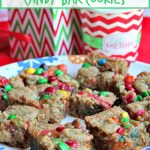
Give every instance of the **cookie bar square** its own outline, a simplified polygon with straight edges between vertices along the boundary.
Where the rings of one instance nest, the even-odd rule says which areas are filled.
[[[40,122],[48,122],[48,120],[46,121],[47,117],[47,113],[46,109],[40,110],[37,109],[29,106],[26,106],[14,105],[9,107],[4,111],[5,112],[0,113],[0,142],[15,147],[25,148],[29,147],[29,138],[27,129],[28,129],[31,124],[33,124],[38,121]]]
[[[117,73],[115,74],[120,74],[124,76],[125,76],[128,70],[128,62],[125,60],[116,58],[112,58],[101,54],[97,52],[91,52],[93,53],[89,53],[86,58],[85,61],[86,62],[92,65],[92,66],[96,66],[99,70],[100,72],[111,71]]]
[[[92,150],[92,140],[93,136],[89,134],[86,130],[83,129],[79,121],[77,120],[76,120],[71,123],[68,123],[64,125],[56,124],[51,125],[47,124],[38,124],[32,127],[30,127],[29,132],[32,138],[31,149],[33,146],[34,150],[36,147],[36,150],[55,150],[59,149],[74,150],[74,149],[79,150]]]
[[[127,112],[120,108],[121,107],[116,107],[116,106],[112,108],[104,111],[95,115],[86,117],[85,120],[87,127],[87,128],[94,137],[94,143],[97,150],[139,150],[143,149],[149,144],[150,140],[149,136],[143,124],[138,121],[131,120]]]
[[[84,118],[86,116],[95,114],[104,110],[109,109],[113,105],[117,98],[116,97],[112,92],[104,91],[103,92],[93,91],[89,89],[84,89],[86,90],[79,91],[76,93],[72,94],[72,96],[70,98],[70,103],[69,108],[70,114],[74,116],[75,117]]]

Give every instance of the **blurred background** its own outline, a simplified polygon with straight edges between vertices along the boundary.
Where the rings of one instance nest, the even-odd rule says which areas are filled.
[[[48,10],[44,9],[40,10],[29,10],[31,9],[24,10],[20,10],[17,9],[9,11],[5,10],[0,10],[0,66],[21,60],[38,57],[58,55],[85,54],[91,51],[99,51],[106,55],[117,57],[125,58],[131,61],[138,60],[146,63],[150,63],[149,55],[150,47],[149,41],[150,35],[150,10],[140,10],[116,13],[112,12],[94,11],[80,10],[61,10],[56,9]],[[112,44],[112,38],[115,41]],[[118,39],[123,38],[119,42]],[[125,23],[126,25],[122,24]]]

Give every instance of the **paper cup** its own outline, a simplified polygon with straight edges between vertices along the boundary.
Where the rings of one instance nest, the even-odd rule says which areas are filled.
[[[141,37],[141,33],[143,16],[143,10],[118,10],[120,11],[113,10],[115,11],[109,10],[91,10],[81,10],[82,33],[82,38],[84,42],[84,47],[85,53],[93,51],[97,51],[100,52],[105,55],[113,57],[117,57],[124,58],[128,60],[133,61],[137,58],[138,54],[138,50],[140,42]]]

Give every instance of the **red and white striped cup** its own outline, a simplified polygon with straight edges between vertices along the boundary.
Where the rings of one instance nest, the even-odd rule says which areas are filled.
[[[97,51],[100,52],[105,55],[113,57],[117,57],[124,58],[128,60],[133,61],[137,58],[138,54],[138,50],[140,42],[141,37],[141,33],[143,16],[143,10],[139,10],[135,9],[137,10],[108,10],[110,11],[104,10],[105,11],[99,10],[101,11],[95,10],[81,10],[82,33],[83,43],[84,41],[84,47],[85,53],[93,51]]]

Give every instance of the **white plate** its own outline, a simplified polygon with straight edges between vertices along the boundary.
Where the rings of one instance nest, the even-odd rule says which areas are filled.
[[[47,57],[35,59],[32,59],[11,64],[1,67],[0,68],[0,75],[7,77],[9,77],[8,78],[16,75],[23,70],[24,70],[30,67],[35,67],[35,68],[39,67],[40,64],[44,63],[48,65],[66,64],[68,66],[68,70],[69,74],[70,74],[74,76],[76,75],[77,71],[81,66],[81,65],[84,61],[84,56],[56,56],[54,57]],[[150,65],[140,62],[132,62],[130,66],[128,72],[133,75],[135,76],[139,73],[143,71],[149,71],[150,73]],[[22,149],[12,148],[2,144],[0,144],[0,150],[20,150]],[[62,119],[62,123],[71,122],[75,118],[68,116],[63,120]],[[150,147],[148,147],[144,150],[150,150]],[[84,126],[84,122],[82,121],[81,122]]]

